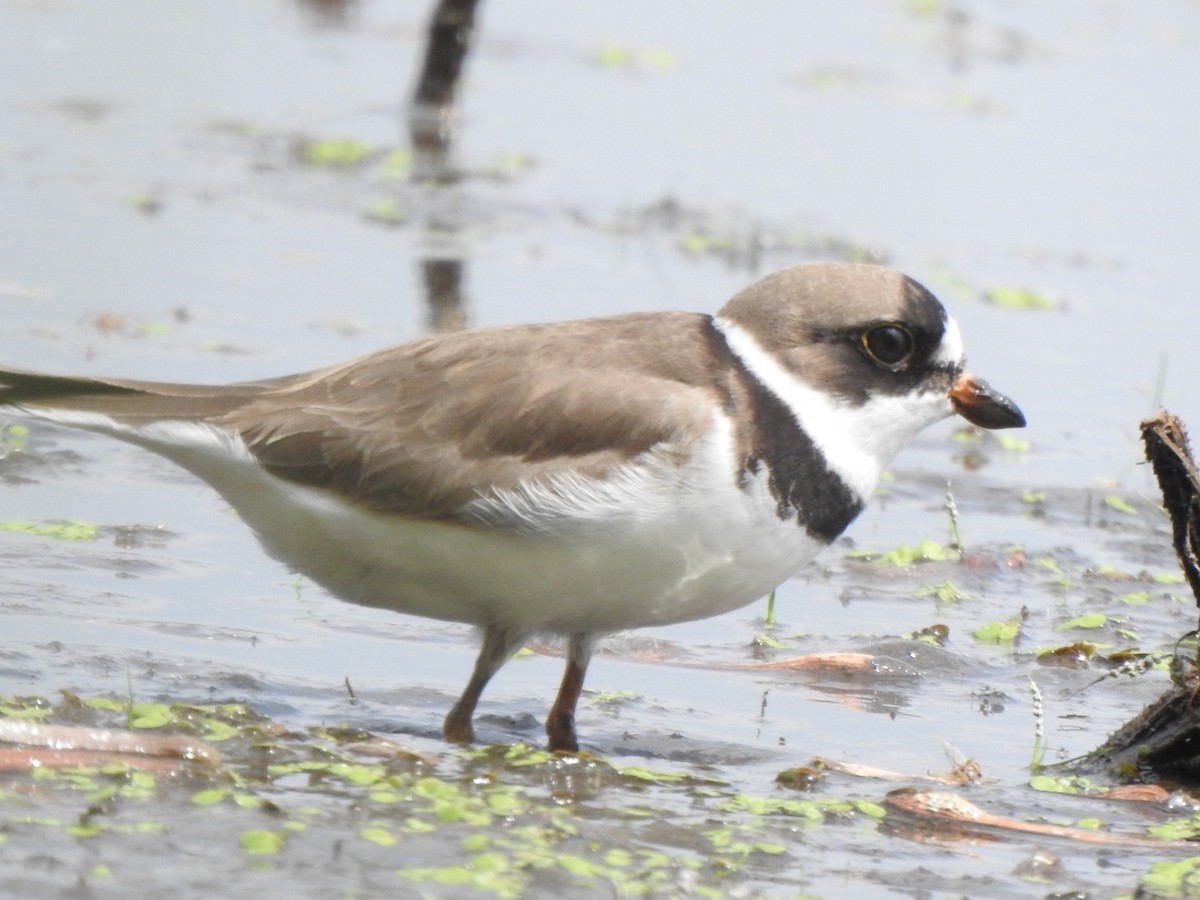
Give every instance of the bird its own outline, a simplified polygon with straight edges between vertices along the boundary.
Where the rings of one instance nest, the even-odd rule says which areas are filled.
[[[864,508],[896,452],[922,429],[956,413],[982,429],[1023,427],[1026,419],[1015,403],[966,370],[960,329],[933,294],[913,279],[884,266],[820,261],[770,273],[733,296],[715,315],[677,311],[628,313],[574,321],[497,327],[427,336],[327,368],[283,377],[213,386],[0,370],[0,409],[118,438],[160,454],[209,484],[239,515],[269,554],[346,602],[476,626],[481,647],[465,688],[444,719],[443,737],[454,744],[474,741],[473,713],[490,678],[529,640],[542,635],[566,638],[566,668],[545,725],[550,750],[577,752],[576,708],[596,642],[612,632],[706,618],[745,606],[775,589],[834,541]]]

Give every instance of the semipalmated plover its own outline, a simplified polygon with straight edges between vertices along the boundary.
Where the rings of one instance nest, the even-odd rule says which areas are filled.
[[[459,743],[473,739],[472,714],[488,680],[530,636],[549,633],[568,638],[566,672],[546,725],[550,748],[576,750],[575,709],[595,640],[610,631],[710,617],[762,598],[834,540],[861,511],[893,455],[919,430],[955,412],[982,428],[1022,427],[1025,419],[1014,403],[965,371],[959,329],[930,291],[899,273],[872,265],[822,263],[794,267],[765,278],[734,296],[716,315],[662,312],[434,335],[312,373],[224,386],[203,386],[0,371],[0,405],[66,425],[102,432],[160,453],[212,485],[239,512],[269,553],[346,601],[479,626],[483,646],[467,687],[444,721],[444,736]]]

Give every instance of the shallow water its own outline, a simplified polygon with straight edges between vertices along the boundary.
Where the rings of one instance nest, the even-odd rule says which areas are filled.
[[[901,827],[860,814],[814,823],[746,808],[737,797],[792,797],[773,777],[816,756],[921,773],[952,768],[942,740],[979,763],[987,780],[969,794],[981,806],[1022,819],[1103,819],[1113,831],[1139,832],[1168,813],[1031,791],[1031,674],[1045,693],[1047,762],[1085,752],[1165,687],[1162,672],[1080,689],[1105,671],[1039,665],[1035,650],[1081,640],[1167,650],[1196,620],[1185,586],[1152,580],[1175,567],[1153,483],[1141,464],[1136,424],[1161,400],[1186,421],[1199,422],[1195,151],[1200,117],[1183,88],[1200,78],[1200,9],[1190,3],[833,4],[486,4],[464,91],[458,159],[473,174],[447,190],[417,189],[389,168],[427,9],[424,3],[222,2],[189,9],[130,0],[105,4],[0,0],[2,77],[0,357],[8,365],[67,372],[224,382],[313,368],[423,333],[428,328],[419,263],[433,257],[462,261],[471,325],[558,319],[641,309],[712,309],[763,272],[807,259],[854,254],[887,260],[938,291],[961,323],[973,367],[1026,410],[1028,448],[959,442],[952,422],[932,429],[901,455],[885,492],[836,548],[778,592],[780,650],[757,646],[765,604],[713,620],[616,637],[593,665],[579,725],[585,746],[616,764],[722,778],[718,788],[487,761],[496,779],[522,792],[522,813],[475,826],[455,822],[384,847],[360,836],[367,824],[421,815],[410,804],[373,805],[354,791],[269,779],[255,789],[304,826],[273,856],[243,854],[236,835],[282,821],[261,808],[195,808],[182,784],[109,813],[159,823],[166,831],[74,835],[34,820],[79,817],[84,799],[68,794],[13,800],[14,782],[0,784],[0,882],[14,895],[96,894],[362,896],[463,890],[397,876],[399,868],[461,864],[481,833],[529,895],[634,890],[836,896],[1042,896],[1052,891],[1132,892],[1157,856],[1033,838],[916,841]],[[239,701],[299,732],[326,723],[371,729],[436,758],[430,773],[474,785],[480,764],[447,751],[434,736],[475,655],[469,630],[340,604],[268,560],[215,495],[157,458],[100,438],[35,425],[25,444],[0,460],[4,522],[82,520],[103,526],[91,543],[0,531],[0,696],[75,694],[192,703]],[[537,742],[562,663],[540,652],[508,665],[483,698],[480,740]],[[949,539],[942,494],[952,479],[963,539],[979,566],[948,562],[893,569],[855,559],[850,551]],[[892,663],[868,679],[730,670],[723,665],[821,650],[873,651]],[[615,848],[642,854],[638,879],[534,865],[505,839],[535,823],[556,851],[597,859]],[[379,150],[364,164],[339,171],[300,163],[303,142],[350,137]],[[877,801],[898,784],[832,775],[814,796]],[[973,632],[1026,611],[1016,645],[986,645]],[[1036,290],[1052,309],[1013,309],[984,300],[997,289]],[[1042,848],[1061,858],[1046,884],[1014,871]],[[951,629],[946,648],[897,639],[938,622]],[[714,821],[768,850],[718,848]],[[952,604],[917,592],[948,580],[970,596]],[[1109,616],[1098,629],[1058,628],[1086,612]],[[244,777],[254,750],[236,747],[225,754]],[[701,867],[651,865],[652,849]]]

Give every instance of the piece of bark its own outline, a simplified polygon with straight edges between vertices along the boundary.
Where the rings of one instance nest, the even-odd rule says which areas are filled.
[[[1171,521],[1174,547],[1183,573],[1188,582],[1198,606],[1200,606],[1200,474],[1191,453],[1185,428],[1179,418],[1161,409],[1157,415],[1140,423],[1146,457],[1156,475],[1163,498],[1163,503]]]
[[[1113,776],[1126,781],[1162,782],[1192,789],[1200,784],[1200,711],[1196,703],[1200,680],[1196,660],[1178,656],[1173,667],[1173,686],[1110,737],[1102,746],[1088,755],[1087,763],[1099,763]],[[1173,545],[1184,575],[1200,608],[1200,475],[1190,450],[1186,430],[1179,418],[1164,410],[1140,423],[1146,456],[1157,478],[1171,524]]]

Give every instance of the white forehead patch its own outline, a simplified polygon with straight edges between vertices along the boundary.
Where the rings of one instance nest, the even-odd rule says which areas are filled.
[[[945,330],[937,351],[930,360],[936,365],[949,365],[955,366],[963,364],[964,350],[959,328],[953,317],[947,316]]]

